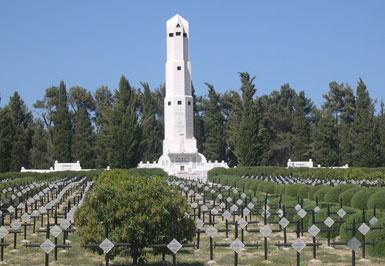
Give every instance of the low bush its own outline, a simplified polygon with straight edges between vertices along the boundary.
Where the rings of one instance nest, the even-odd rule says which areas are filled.
[[[321,186],[321,188],[317,190],[314,194],[314,199],[318,199],[318,201],[322,201],[326,200],[324,198],[327,192],[328,193],[332,187],[328,186]]]
[[[327,202],[335,203],[339,203],[340,201],[339,197],[341,193],[354,187],[354,185],[338,185],[338,186],[330,188],[330,189],[324,196],[324,200]]]
[[[385,181],[385,168],[363,168],[355,167],[344,169],[318,168],[294,168],[276,167],[272,166],[264,167],[260,167],[241,167],[225,169],[226,168],[216,168],[209,171],[208,176],[213,177],[219,175],[249,176],[294,176],[300,178],[315,178],[331,180],[336,178],[341,179],[354,179],[358,180],[367,179],[372,180],[376,179],[380,180]]]
[[[361,189],[361,187],[357,186],[355,186],[343,192],[339,195],[339,201],[342,201],[342,204],[347,206],[351,206],[351,200],[355,193]]]
[[[292,184],[290,185],[286,185],[285,188],[285,195],[293,197],[297,197],[298,193],[298,190],[304,186],[301,184]]]
[[[376,243],[373,245],[368,245],[367,248],[368,254],[372,256],[383,257],[385,257],[385,230],[371,230],[366,236],[366,241]],[[385,218],[380,218],[378,221],[378,225],[384,227],[385,225]]]
[[[187,211],[187,203],[182,195],[178,191],[167,184],[165,177],[147,177],[125,170],[112,170],[114,171],[103,172],[96,181],[93,193],[87,197],[83,206],[77,211],[75,220],[81,239],[82,245],[92,243],[100,243],[104,238],[104,226],[108,226],[110,233],[110,240],[116,243],[129,242],[131,246],[130,253],[135,265],[144,260],[145,256],[144,248],[156,244],[167,243],[172,240],[171,230],[173,222],[176,226],[176,238],[182,243],[191,240],[194,234],[194,222],[183,214]],[[108,254],[111,258],[123,252],[121,249],[114,249]],[[99,248],[90,248],[94,251],[100,252]]]
[[[385,188],[383,188],[381,189],[370,196],[367,202],[367,206],[369,209],[373,209],[375,207],[382,210],[385,210]]]
[[[356,191],[353,196],[351,200],[351,207],[353,207],[359,209],[367,209],[368,207],[368,200],[372,194],[379,190],[376,188],[363,188],[361,189]]]

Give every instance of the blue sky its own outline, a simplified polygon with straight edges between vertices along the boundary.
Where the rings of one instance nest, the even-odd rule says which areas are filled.
[[[43,96],[45,89],[64,80],[68,87],[79,85],[93,91],[101,85],[107,85],[112,89],[116,88],[121,75],[125,75],[133,85],[138,86],[140,81],[148,81],[153,88],[164,82],[165,47],[165,21],[178,12],[190,22],[190,53],[193,81],[200,95],[206,94],[205,81],[214,84],[217,90],[239,89],[238,71],[247,71],[256,77],[257,95],[266,94],[287,82],[297,90],[302,90],[318,104],[322,103],[322,94],[326,93],[330,81],[346,82],[355,87],[359,76],[366,82],[372,97],[380,99],[385,97],[385,1],[326,0],[320,1],[167,1],[128,1],[124,0],[104,1],[90,0],[37,1],[0,0],[0,90],[3,106],[14,90],[18,90],[29,106]]]

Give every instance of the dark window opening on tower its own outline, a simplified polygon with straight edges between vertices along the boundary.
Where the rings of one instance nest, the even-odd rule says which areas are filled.
[[[168,103],[169,107],[171,105],[171,101],[169,101]]]
[[[169,33],[169,37],[173,37],[175,35],[173,33]]]
[[[187,33],[183,33],[183,37],[187,37]]]
[[[180,27],[180,26],[179,22],[176,26],[176,27]]]
[[[191,105],[191,103],[192,102],[188,101],[188,105]]]
[[[177,66],[177,70],[181,70],[181,66]]]
[[[177,104],[180,105],[182,104],[182,101],[178,101]]]
[[[181,32],[176,32],[176,36],[181,36]]]

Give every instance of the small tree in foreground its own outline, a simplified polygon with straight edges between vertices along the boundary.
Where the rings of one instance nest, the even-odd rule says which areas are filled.
[[[109,239],[115,243],[131,243],[130,252],[134,265],[145,260],[144,248],[156,244],[165,244],[172,240],[172,224],[176,222],[176,238],[181,243],[192,240],[194,232],[194,222],[189,218],[183,217],[187,207],[187,203],[181,194],[168,185],[164,177],[145,177],[135,174],[131,174],[124,170],[118,170],[102,173],[97,181],[93,192],[85,202],[81,209],[77,212],[75,221],[79,229],[82,244],[103,242],[104,236],[104,225],[108,226],[110,234]],[[109,253],[110,259],[124,251],[116,247]]]

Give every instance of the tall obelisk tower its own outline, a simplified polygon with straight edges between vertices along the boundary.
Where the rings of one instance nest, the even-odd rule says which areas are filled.
[[[166,81],[166,96],[164,100],[165,128],[165,138],[163,144],[163,153],[169,153],[174,154],[187,153],[189,154],[197,152],[197,145],[194,137],[193,118],[193,100],[191,86],[191,65],[188,54],[189,30],[189,25],[187,21],[179,15],[176,15],[167,21],[167,58],[165,75]]]
[[[207,162],[205,156],[198,152],[196,139],[194,138],[193,107],[193,101],[191,83],[191,65],[188,54],[189,34],[189,25],[187,21],[179,15],[176,15],[167,21],[167,43],[166,80],[166,93],[164,101],[164,115],[165,137],[163,141],[163,153],[157,162],[153,162],[139,163],[138,168],[162,168],[170,175],[199,179],[205,181],[207,177],[207,172],[216,167],[222,167],[229,168],[225,162]]]

